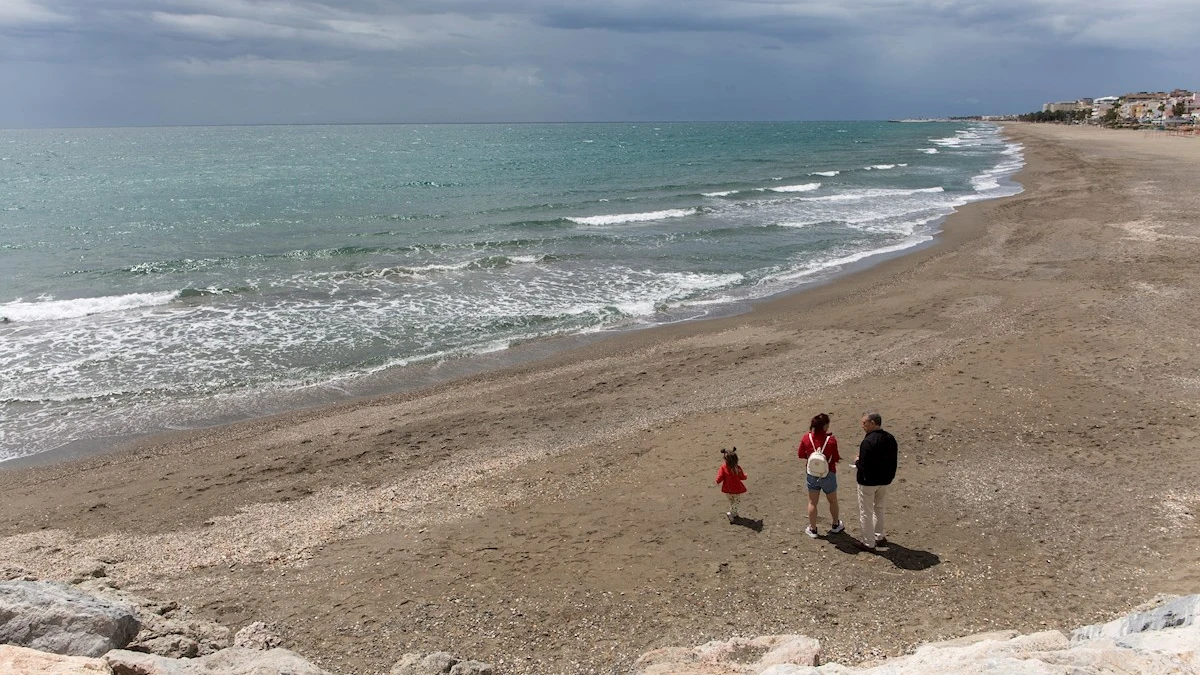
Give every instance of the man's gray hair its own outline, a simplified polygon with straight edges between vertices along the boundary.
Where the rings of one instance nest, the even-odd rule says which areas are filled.
[[[882,426],[882,417],[878,412],[870,411],[863,412],[863,416],[869,420],[873,423],[878,426]]]

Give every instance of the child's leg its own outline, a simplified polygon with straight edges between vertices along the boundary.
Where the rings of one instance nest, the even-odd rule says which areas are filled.
[[[729,494],[728,496],[730,504],[730,508],[729,512],[736,517],[738,514],[738,507],[740,500],[741,495],[737,494]]]

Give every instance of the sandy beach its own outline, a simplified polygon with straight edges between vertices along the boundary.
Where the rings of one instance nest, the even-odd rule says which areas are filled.
[[[1126,612],[1157,593],[1200,593],[1200,500],[1197,416],[1200,412],[1200,140],[1088,128],[1010,124],[1006,133],[1026,146],[1021,195],[967,206],[948,220],[937,243],[808,290],[773,299],[737,316],[618,335],[528,363],[402,394],[206,430],[155,437],[113,453],[32,468],[0,469],[0,571],[63,579],[82,558],[104,560],[114,581],[143,596],[178,602],[235,629],[257,619],[279,624],[286,646],[339,675],[383,673],[405,652],[443,650],[496,664],[501,673],[622,673],[645,650],[739,636],[800,632],[821,640],[827,659],[855,663],[904,653],[922,642],[998,628],[1067,630]],[[852,473],[841,476],[845,535],[826,536],[829,518],[822,499],[820,540],[805,537],[803,470],[794,449],[812,414],[828,411],[844,454],[854,455],[862,410],[878,410],[901,445],[900,471],[889,498],[889,546],[872,555],[852,547],[858,530]],[[726,522],[721,494],[712,484],[723,447],[737,446],[749,479],[741,526]]]

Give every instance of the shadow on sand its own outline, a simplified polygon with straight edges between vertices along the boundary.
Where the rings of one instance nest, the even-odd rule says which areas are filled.
[[[764,526],[763,519],[754,520],[740,516],[734,516],[730,521],[731,524],[748,528],[756,532],[761,532]]]
[[[880,546],[873,552],[865,551],[857,546],[855,538],[844,532],[834,534],[828,534],[822,537],[831,543],[841,552],[853,555],[876,555],[890,561],[896,568],[915,571],[925,570],[940,564],[941,560],[939,556],[931,552],[909,548],[889,540],[888,544]]]

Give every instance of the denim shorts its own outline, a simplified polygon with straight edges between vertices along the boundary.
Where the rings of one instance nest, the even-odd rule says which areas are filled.
[[[820,490],[827,494],[833,493],[837,491],[837,475],[833,472],[829,472],[825,477],[821,478],[811,475],[806,475],[807,487],[808,491],[815,491]]]

